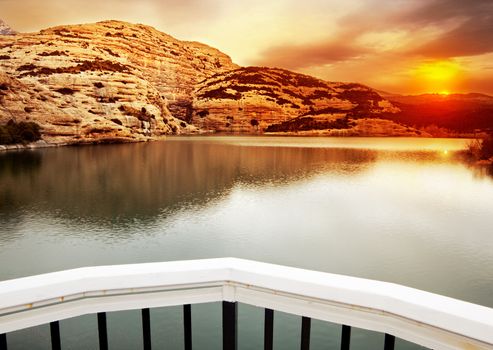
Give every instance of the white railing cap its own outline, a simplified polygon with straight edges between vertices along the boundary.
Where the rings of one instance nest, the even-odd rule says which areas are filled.
[[[125,290],[137,293],[145,288],[188,288],[195,285],[240,285],[263,289],[294,296],[301,299],[313,299],[322,302],[344,304],[349,306],[374,310],[395,315],[489,344],[493,344],[493,309],[486,307],[415,289],[391,283],[258,262],[234,258],[213,259],[107,266],[88,267],[45,274],[0,282],[0,327],[3,313],[11,312],[13,308],[21,308],[48,300],[60,299],[62,302],[66,296],[79,295],[90,292],[107,292]]]

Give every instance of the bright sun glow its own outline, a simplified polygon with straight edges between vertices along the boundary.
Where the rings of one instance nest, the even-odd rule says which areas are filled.
[[[443,81],[447,81],[452,79],[456,76],[459,71],[459,67],[456,63],[448,61],[439,61],[437,62],[429,63],[425,63],[418,67],[417,72],[421,77],[428,80]]]
[[[429,62],[423,63],[415,69],[415,75],[418,81],[420,81],[423,87],[430,92],[438,93],[445,96],[450,94],[450,89],[454,84],[460,72],[460,66],[456,62],[450,61],[437,61],[433,62]]]

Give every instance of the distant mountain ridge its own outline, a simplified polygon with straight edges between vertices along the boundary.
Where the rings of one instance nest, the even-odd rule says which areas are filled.
[[[0,20],[0,35],[15,35],[16,33],[14,30],[1,19]]]
[[[480,93],[471,93],[463,94],[458,93],[454,94],[431,94],[409,95],[391,95],[387,97],[391,102],[399,108],[402,112],[388,117],[401,123],[421,128],[432,125],[437,127],[447,129],[459,133],[472,133],[486,131],[493,131],[493,96]]]
[[[448,99],[461,99],[465,100],[478,99],[483,99],[488,100],[493,99],[493,96],[488,94],[475,92],[463,93],[433,93],[411,94],[401,94],[388,92],[379,90],[375,90],[380,95],[385,98],[392,99],[398,101],[413,103],[420,103],[424,100],[429,100],[442,101]]]

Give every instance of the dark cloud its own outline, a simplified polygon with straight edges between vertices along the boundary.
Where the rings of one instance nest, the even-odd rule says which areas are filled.
[[[412,52],[423,55],[427,57],[440,58],[444,58],[479,55],[491,52],[493,52],[493,17],[486,16],[468,20],[460,26],[442,35],[438,38],[432,41],[427,43]]]
[[[417,1],[416,3],[424,5],[422,5],[395,15],[390,18],[391,22],[399,24],[410,24],[417,26],[432,24],[439,24],[451,19],[465,18],[466,19],[478,18],[487,16],[493,12],[493,1],[489,0],[433,0],[431,1]]]
[[[276,46],[270,48],[262,53],[262,58],[255,63],[258,65],[264,65],[287,68],[288,69],[297,69],[341,61],[347,60],[364,54],[367,51],[342,41],[332,41],[312,44]]]
[[[427,2],[423,5],[410,11],[399,14],[390,19],[393,24],[413,28],[431,25],[446,27],[452,25],[452,29],[448,30],[434,39],[408,52],[432,58],[447,58],[479,55],[493,51],[493,1],[489,0],[436,0]]]
[[[429,58],[448,58],[478,55],[493,51],[493,0],[423,0],[411,1],[387,1],[389,2],[375,1],[365,2],[358,10],[346,16],[340,18],[337,22],[340,29],[335,40],[327,40],[316,43],[293,45],[275,46],[264,51],[261,58],[257,63],[267,65],[271,65],[295,69],[300,69],[352,59],[367,53],[372,53],[371,48],[364,48],[357,45],[356,41],[364,34],[400,30],[408,31],[412,37],[412,31],[431,26],[438,28],[443,28],[443,33],[427,42],[423,42],[419,47],[407,48],[397,52],[404,56],[420,55]]]

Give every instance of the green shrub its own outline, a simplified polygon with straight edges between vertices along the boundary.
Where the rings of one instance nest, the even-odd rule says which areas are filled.
[[[41,139],[40,126],[33,122],[21,122],[17,123],[12,120],[10,120],[6,125],[0,125],[0,144],[12,144],[21,143],[23,144],[36,141]]]

